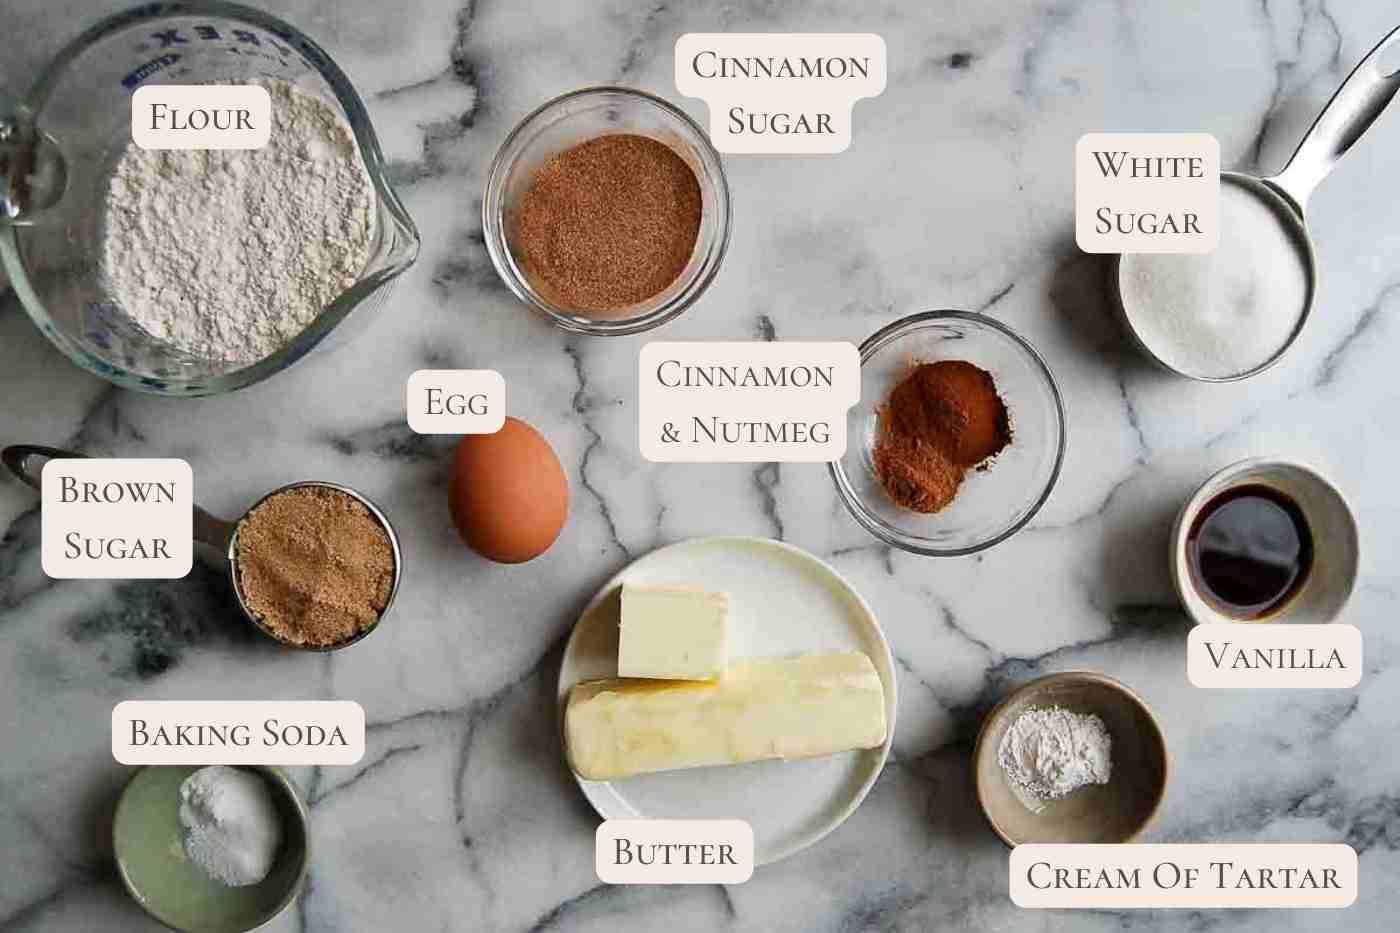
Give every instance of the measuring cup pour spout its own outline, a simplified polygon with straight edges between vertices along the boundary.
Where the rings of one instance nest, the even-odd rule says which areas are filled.
[[[1400,88],[1400,27],[1396,27],[1380,41],[1356,67],[1319,115],[1284,169],[1276,175],[1263,180],[1283,194],[1302,216],[1310,194],[1341,158],[1368,129]]]

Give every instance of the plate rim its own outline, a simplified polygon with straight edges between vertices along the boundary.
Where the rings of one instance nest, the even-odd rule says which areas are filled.
[[[881,651],[889,679],[881,678],[886,694],[886,735],[871,770],[851,797],[834,817],[809,834],[801,836],[787,846],[765,854],[761,859],[755,851],[755,867],[779,862],[817,843],[843,824],[860,807],[883,773],[893,746],[898,708],[897,668],[889,642],[871,606],[848,579],[827,561],[799,546],[774,538],[740,535],[711,535],[680,539],[658,547],[630,561],[602,584],[579,613],[572,626],[562,654],[556,683],[558,728],[561,752],[568,768],[563,726],[568,694],[575,682],[565,683],[565,673],[575,646],[581,624],[604,598],[620,585],[637,564],[670,550],[705,545],[727,547],[756,545],[785,552],[812,565],[826,575],[852,598]],[[606,781],[585,781],[569,768],[569,773],[596,814],[604,820],[625,817],[608,815],[604,808],[600,788],[612,784]],[[634,812],[630,818],[645,818]]]

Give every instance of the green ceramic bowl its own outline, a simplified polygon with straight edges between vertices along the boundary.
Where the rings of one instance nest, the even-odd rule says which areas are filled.
[[[113,833],[117,869],[128,892],[145,911],[167,927],[186,933],[244,933],[265,924],[293,902],[303,885],[309,860],[308,817],[306,807],[294,783],[276,767],[246,766],[266,781],[283,819],[284,845],[271,872],[261,883],[243,887],[228,887],[214,880],[185,856],[178,816],[180,784],[200,766],[149,766],[139,769],[128,782],[117,805]]]

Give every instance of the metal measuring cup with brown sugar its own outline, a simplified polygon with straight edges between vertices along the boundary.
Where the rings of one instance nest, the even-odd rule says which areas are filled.
[[[193,509],[193,536],[195,541],[213,548],[225,557],[231,586],[244,616],[261,632],[285,646],[302,650],[323,651],[338,650],[360,641],[376,628],[392,606],[402,575],[402,553],[397,534],[385,513],[368,498],[350,487],[323,481],[301,481],[276,488],[259,499],[236,521],[219,519],[197,505]],[[260,612],[255,606],[258,602],[249,591],[240,562],[240,532],[247,533],[261,508],[289,496],[314,497],[316,493],[325,493],[328,498],[339,500],[359,519],[369,519],[383,534],[387,550],[381,549],[384,579],[377,587],[379,599],[372,618],[345,637],[323,643],[294,637],[265,612]],[[14,445],[0,451],[0,459],[13,475],[37,491],[41,489],[42,463],[50,459],[86,458],[84,454],[55,448],[33,445]],[[310,544],[315,529],[302,528],[304,543]],[[294,594],[289,591],[286,597],[292,601],[307,599],[305,592]]]

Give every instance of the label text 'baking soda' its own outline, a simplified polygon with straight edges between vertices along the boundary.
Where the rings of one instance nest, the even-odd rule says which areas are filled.
[[[125,701],[114,706],[112,717],[112,754],[120,764],[204,765],[209,764],[350,765],[362,759],[365,748],[365,718],[363,708],[354,701]]]

